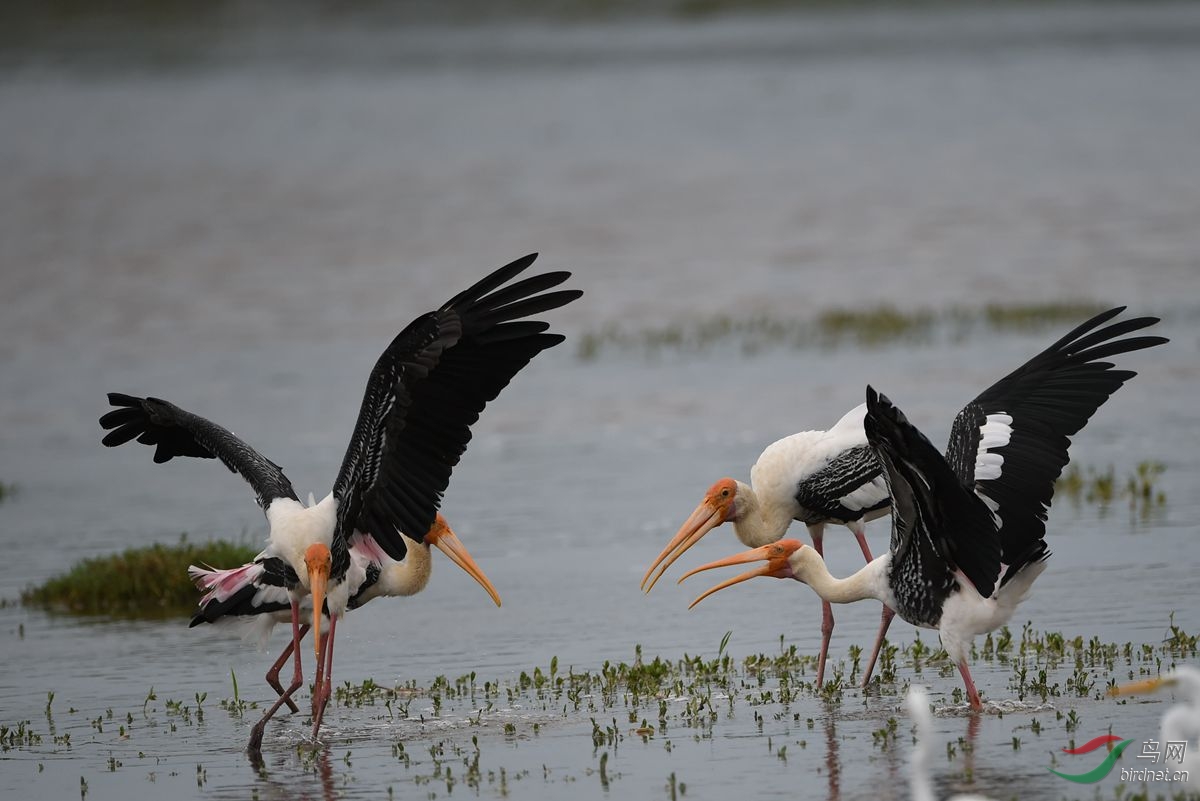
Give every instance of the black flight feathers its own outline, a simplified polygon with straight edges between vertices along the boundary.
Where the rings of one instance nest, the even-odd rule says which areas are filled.
[[[420,541],[432,524],[452,469],[470,441],[470,428],[482,410],[536,354],[563,341],[562,335],[547,333],[548,323],[523,318],[564,306],[582,295],[581,290],[551,290],[571,276],[567,271],[549,272],[504,285],[535,262],[535,253],[500,268],[432,312],[420,316],[401,331],[381,355],[369,377],[358,420],[334,486],[341,537],[349,538],[355,530],[371,533],[391,558],[402,559],[406,551],[399,532]],[[112,393],[108,398],[116,408],[101,417],[101,426],[112,431],[102,441],[111,448],[134,439],[156,447],[155,462],[164,462],[175,456],[216,457],[249,480],[264,507],[277,496],[296,497],[282,470],[223,428],[164,401]]]
[[[1157,317],[1139,317],[1100,327],[1125,310],[1121,306],[1094,316],[983,392],[960,412],[952,426],[946,456],[959,480],[993,503],[1000,521],[1004,563],[1014,567],[1045,535],[1045,522],[1057,479],[1068,462],[1069,437],[1078,433],[1100,406],[1136,372],[1116,369],[1105,358],[1163,344],[1169,340],[1158,336],[1121,337],[1159,322]],[[984,443],[980,428],[992,414],[1005,414],[1013,420],[1007,444],[987,449],[1003,458],[999,477],[976,477],[976,460]]]
[[[1158,323],[1156,317],[1138,317],[1101,327],[1125,310],[1118,307],[1094,316],[983,392],[960,412],[954,422],[945,459],[887,398],[868,387],[865,426],[869,442],[883,463],[894,505],[893,560],[919,536],[926,537],[943,560],[963,571],[984,597],[990,596],[1002,564],[1006,566],[1001,585],[1027,565],[1046,558],[1045,523],[1056,480],[1068,461],[1069,437],[1079,432],[1099,407],[1135,373],[1101,360],[1113,356],[1163,344],[1169,340],[1159,336],[1125,336]],[[986,447],[981,429],[990,414],[1011,417],[1007,442]],[[998,477],[976,476],[976,460],[983,449],[1002,458]],[[984,499],[995,507],[994,518]]]
[[[384,351],[371,373],[357,425],[334,487],[342,530],[349,534],[353,528],[371,533],[391,558],[401,559],[405,551],[400,532],[420,541],[432,524],[452,470],[471,439],[470,428],[482,410],[537,353],[562,342],[563,336],[545,333],[548,324],[519,318],[557,308],[581,297],[581,290],[548,291],[570,277],[568,272],[551,272],[502,286],[534,262],[533,254],[497,270],[441,307],[411,323]]]
[[[156,447],[154,461],[161,464],[177,456],[220,459],[229,469],[242,475],[255,491],[259,505],[265,509],[272,500],[281,497],[298,499],[291,484],[279,466],[266,458],[231,432],[212,422],[184,410],[169,402],[154,397],[140,398],[119,393],[108,393],[108,400],[115,408],[99,418],[100,425],[110,432],[101,440],[107,447],[115,447],[136,438],[138,442]]]
[[[892,560],[895,565],[912,558],[933,581],[945,570],[961,570],[984,598],[990,596],[999,577],[1001,561],[1001,545],[994,520],[984,503],[958,480],[940,452],[887,398],[868,386],[866,391],[867,409],[864,425],[868,441],[882,462],[893,506]]]

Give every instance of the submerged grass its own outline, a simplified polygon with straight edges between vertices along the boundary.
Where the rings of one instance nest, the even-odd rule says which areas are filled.
[[[949,702],[965,705],[953,664],[942,649],[919,639],[906,645],[887,644],[880,673],[865,692],[854,685],[861,648],[852,645],[847,660],[834,660],[832,688],[815,689],[811,680],[816,657],[801,653],[782,636],[774,653],[738,656],[729,653],[730,632],[712,654],[648,658],[637,645],[630,661],[606,661],[597,669],[561,668],[557,658],[492,681],[471,672],[454,679],[443,675],[420,687],[414,679],[388,688],[369,680],[336,688],[335,704],[356,709],[354,719],[388,721],[388,727],[367,727],[360,736],[329,735],[325,746],[296,745],[296,760],[303,771],[319,776],[325,789],[335,788],[330,751],[344,747],[342,781],[359,781],[351,770],[362,758],[370,770],[378,770],[380,750],[372,741],[387,737],[387,797],[393,797],[392,782],[428,797],[452,797],[456,786],[474,795],[519,796],[518,786],[538,779],[557,787],[587,780],[599,782],[606,795],[628,778],[618,757],[623,749],[661,749],[665,761],[678,748],[757,731],[773,766],[794,759],[799,766],[812,765],[822,732],[828,744],[822,765],[834,779],[875,760],[871,752],[906,754],[911,730],[898,705],[910,682],[955,686]],[[1010,687],[999,696],[1028,702],[1023,707],[1002,699],[988,717],[1011,718],[1012,736],[1003,740],[1004,750],[1035,752],[1020,768],[1025,771],[1038,754],[1070,746],[1121,713],[1106,690],[1118,682],[1161,674],[1179,662],[1196,660],[1199,637],[1186,632],[1170,617],[1163,638],[1147,644],[1102,642],[1099,637],[1035,631],[1028,622],[1018,632],[1005,627],[989,634],[970,659],[1007,668]],[[36,715],[0,720],[0,751],[55,757],[75,747],[109,748],[107,772],[147,770],[149,781],[166,780],[184,772],[157,773],[162,739],[176,734],[193,739],[206,724],[206,692],[160,701],[153,686],[128,709],[52,709],[56,693],[48,691],[44,726],[35,725]],[[947,765],[939,772],[954,774],[964,790],[983,789],[1000,798],[994,771],[977,786],[971,757],[977,746],[970,733],[945,743]],[[496,762],[525,752],[553,726],[555,749],[571,744],[577,755],[536,769],[541,753],[508,768]],[[664,794],[686,800],[688,783],[680,770],[693,762],[663,762]],[[238,721],[254,706],[240,699],[237,679],[231,675],[232,698],[219,701],[215,709]],[[1129,794],[1119,784],[1113,799],[1159,798],[1164,796]],[[206,764],[197,763],[195,781],[201,789],[208,782]],[[867,695],[890,699],[865,708]],[[261,781],[272,775],[259,766]],[[700,749],[708,756],[717,745]]]
[[[1138,463],[1133,472],[1127,476],[1123,482],[1118,481],[1115,468],[1111,465],[1105,470],[1098,470],[1092,467],[1082,468],[1077,465],[1071,465],[1056,482],[1056,495],[1067,498],[1077,507],[1084,505],[1097,506],[1104,512],[1117,500],[1126,500],[1131,511],[1147,518],[1166,504],[1166,493],[1158,486],[1158,480],[1165,473],[1166,467],[1162,462],[1147,460]]]
[[[190,564],[204,564],[225,567],[239,565],[251,560],[257,554],[257,547],[220,540],[202,544],[191,544],[184,540],[176,545],[155,544],[147,547],[129,549],[119,554],[85,559],[74,566],[70,571],[24,591],[20,600],[25,604],[74,614],[103,615],[124,618],[159,618],[188,614],[194,609],[199,596],[186,571]]]
[[[730,342],[748,353],[769,347],[812,347],[828,349],[846,346],[870,347],[931,342],[941,336],[955,341],[986,332],[1035,332],[1051,327],[1080,323],[1107,307],[1086,300],[1030,304],[991,304],[978,308],[955,307],[941,311],[922,309],[905,311],[886,303],[872,308],[829,308],[810,319],[756,315],[740,318],[721,314],[694,321],[669,323],[661,326],[632,329],[614,323],[583,334],[576,354],[583,360],[595,359],[606,350],[628,351],[639,350],[652,354],[664,351],[701,351]]]

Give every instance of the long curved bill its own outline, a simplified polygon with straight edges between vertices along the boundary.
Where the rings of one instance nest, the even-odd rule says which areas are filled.
[[[305,558],[310,580],[310,588],[313,604],[312,624],[314,635],[314,651],[319,666],[321,662],[321,621],[331,568],[331,556],[329,548],[323,544],[313,544],[308,550]]]
[[[1167,685],[1173,683],[1169,677],[1158,677],[1155,678],[1137,681],[1110,688],[1108,692],[1110,696],[1150,693],[1158,690]]]
[[[703,565],[688,572],[681,577],[678,583],[697,573],[723,567],[765,561],[765,564],[724,581],[701,594],[689,606],[689,610],[707,597],[721,590],[760,576],[788,578],[793,576],[789,560],[790,556],[803,545],[798,540],[781,540],[781,541],[750,550]]]
[[[434,545],[482,586],[492,599],[497,607],[501,607],[501,599],[496,589],[449,526],[443,517],[439,514],[424,540]]]
[[[647,571],[642,581],[641,587],[647,594],[671,565],[684,553],[699,541],[704,535],[724,522],[725,512],[719,508],[715,508],[706,500],[696,508],[667,545],[661,552]],[[657,573],[651,578],[657,568]]]

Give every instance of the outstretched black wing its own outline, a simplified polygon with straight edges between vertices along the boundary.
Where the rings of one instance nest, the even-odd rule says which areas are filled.
[[[403,559],[406,550],[399,532],[420,540],[432,525],[450,475],[471,437],[470,429],[483,409],[536,354],[563,341],[562,335],[545,333],[548,323],[519,319],[565,305],[583,294],[577,290],[548,291],[570,277],[568,272],[550,272],[503,286],[535,261],[535,253],[506,265],[447,302],[439,310],[422,315],[405,328],[384,351],[371,373],[357,423],[333,490],[338,500],[339,528],[347,538],[356,530],[370,532],[392,559]]]
[[[960,412],[953,423],[946,456],[958,479],[974,489],[999,519],[1004,562],[1013,567],[1032,559],[1045,534],[1045,522],[1057,479],[1068,460],[1069,437],[1077,433],[1101,405],[1135,373],[1101,360],[1112,356],[1163,344],[1169,340],[1158,336],[1121,337],[1159,322],[1156,317],[1139,317],[1098,328],[1125,310],[1121,306],[1094,316],[983,392]]]
[[[962,571],[983,597],[989,597],[996,587],[1001,565],[1001,546],[996,526],[986,505],[956,477],[943,456],[889,399],[868,387],[865,427],[868,440],[883,466],[892,502],[893,533],[891,547],[893,589],[904,616],[912,622],[936,625],[945,598],[952,590],[955,570]]]
[[[154,462],[163,463],[177,456],[220,459],[229,469],[242,475],[255,491],[259,505],[265,510],[274,499],[281,497],[298,500],[290,482],[279,467],[225,428],[158,398],[142,398],[116,393],[108,393],[108,400],[115,408],[99,418],[100,425],[110,432],[101,440],[105,446],[115,447],[136,438],[138,442],[155,447]]]

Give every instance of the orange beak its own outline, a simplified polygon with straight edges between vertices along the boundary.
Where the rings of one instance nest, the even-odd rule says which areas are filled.
[[[1170,678],[1159,677],[1157,678],[1147,679],[1133,682],[1111,688],[1107,693],[1111,696],[1138,694],[1148,693],[1156,691],[1160,689],[1164,686],[1173,683]]]
[[[694,545],[707,533],[726,521],[732,508],[737,486],[732,479],[723,479],[714,485],[667,545],[661,552],[647,571],[640,585],[644,592],[648,593],[669,567],[684,553]]]
[[[313,614],[314,650],[319,664],[320,658],[321,628],[321,619],[331,568],[332,560],[329,547],[321,543],[315,543],[307,549],[305,556],[305,562],[310,581],[310,589],[313,601]]]
[[[471,556],[466,548],[451,529],[443,516],[439,513],[424,539],[426,543],[434,545],[479,583],[491,597],[497,607],[501,607],[501,599],[497,591],[484,573]]]
[[[729,579],[711,588],[699,596],[689,606],[689,610],[710,595],[733,585],[761,576],[780,578],[793,578],[793,572],[789,560],[792,555],[805,546],[796,539],[785,539],[777,542],[709,563],[686,573],[679,581],[679,583],[694,574],[711,569],[766,560],[766,564]]]

